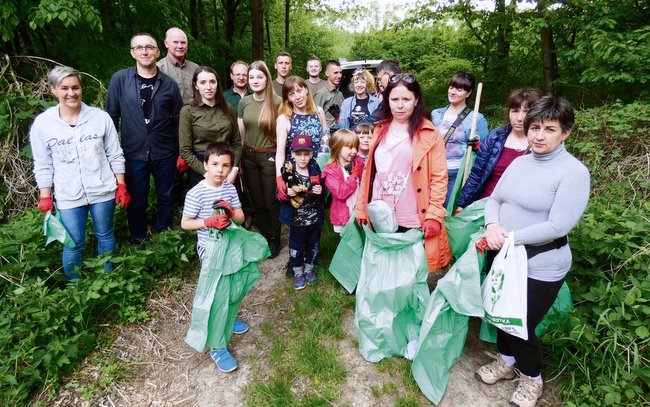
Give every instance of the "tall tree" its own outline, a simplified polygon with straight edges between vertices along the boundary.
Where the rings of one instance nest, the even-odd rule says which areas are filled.
[[[264,52],[263,51],[263,9],[261,0],[250,0],[251,14],[251,31],[252,31],[251,42],[252,60],[262,60]]]

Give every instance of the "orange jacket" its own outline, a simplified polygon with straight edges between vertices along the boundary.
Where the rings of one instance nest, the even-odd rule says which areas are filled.
[[[428,219],[434,219],[441,223],[441,234],[425,240],[425,249],[430,273],[445,266],[451,261],[451,253],[444,221],[446,211],[443,205],[447,190],[448,174],[444,142],[439,130],[426,118],[418,133],[414,135],[412,177],[416,194],[415,198],[421,223]],[[361,180],[360,189],[356,207],[356,219],[368,220],[366,209],[369,193],[372,189],[371,181],[374,177],[375,168],[373,162],[375,149],[387,132],[391,121],[384,121],[379,123],[375,129],[372,142]]]

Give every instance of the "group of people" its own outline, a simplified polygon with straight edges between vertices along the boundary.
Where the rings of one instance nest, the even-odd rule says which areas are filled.
[[[40,193],[39,208],[44,212],[57,210],[76,247],[63,249],[63,270],[69,279],[79,278],[87,216],[90,211],[100,254],[114,252],[113,217],[115,205],[126,208],[131,241],[137,245],[147,237],[147,211],[150,179],[153,175],[156,197],[156,232],[172,227],[175,180],[184,170],[190,173],[181,227],[198,231],[197,251],[202,259],[207,228],[225,229],[231,222],[242,223],[253,213],[257,230],[266,238],[273,258],[280,252],[280,224],[289,224],[289,262],[287,270],[297,291],[313,283],[327,192],[331,194],[330,223],[339,234],[351,220],[373,226],[366,209],[370,202],[381,201],[395,214],[398,234],[416,228],[421,230],[430,274],[446,270],[453,260],[444,223],[447,205],[457,207],[456,214],[478,199],[489,197],[485,212],[487,248],[499,251],[509,231],[516,231],[516,244],[524,244],[529,252],[528,277],[528,341],[499,331],[497,346],[500,354],[496,361],[479,369],[475,375],[485,384],[515,377],[515,363],[522,379],[510,402],[517,406],[533,406],[542,393],[542,350],[534,330],[553,302],[572,262],[566,236],[582,215],[589,196],[589,174],[585,167],[565,150],[563,142],[570,134],[574,118],[571,103],[530,88],[515,89],[508,97],[506,125],[489,132],[486,119],[466,106],[475,86],[473,75],[460,71],[448,83],[448,106],[428,111],[416,75],[402,72],[398,62],[386,59],[376,69],[376,78],[366,69],[355,70],[350,84],[353,95],[345,100],[340,90],[341,65],[333,60],[325,64],[325,80],[320,78],[321,60],[312,56],[307,62],[308,79],[290,75],[293,59],[283,51],[275,59],[276,79],[263,61],[235,61],[229,69],[233,86],[225,91],[214,69],[187,61],[188,37],[177,27],[166,32],[167,55],[159,61],[160,51],[154,37],[144,32],[131,37],[130,52],[136,65],[116,72],[109,83],[105,111],[83,104],[81,75],[70,67],[56,67],[47,78],[59,103],[36,117],[30,133],[35,177]],[[457,200],[450,195],[469,145],[478,155]],[[237,364],[226,348],[210,351],[220,371],[233,371]],[[232,331],[243,334],[249,326],[238,319]],[[221,211],[215,213],[213,203],[218,201]],[[471,122],[476,120],[475,134],[471,134]]]

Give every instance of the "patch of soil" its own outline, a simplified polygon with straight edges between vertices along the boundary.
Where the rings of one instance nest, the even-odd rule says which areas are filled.
[[[82,396],[83,388],[95,382],[101,374],[98,367],[91,362],[96,354],[88,357],[71,379],[81,385],[74,387],[64,385],[52,405],[57,406],[195,406],[239,406],[245,404],[245,389],[255,378],[262,379],[268,375],[266,359],[269,346],[262,346],[266,340],[261,328],[263,324],[270,324],[275,331],[287,329],[284,325],[286,308],[271,305],[278,295],[283,295],[289,281],[285,276],[285,267],[288,256],[286,242],[280,256],[260,263],[261,279],[242,303],[240,317],[252,327],[245,335],[234,335],[229,346],[240,367],[230,375],[219,372],[207,352],[197,353],[183,342],[191,319],[191,308],[198,271],[194,275],[194,280],[185,282],[180,288],[156,295],[148,301],[149,322],[122,327],[112,346],[101,353],[117,356],[127,369],[105,387],[99,386],[96,394],[87,402]],[[505,405],[517,385],[512,382],[503,382],[490,386],[479,383],[473,376],[479,365],[492,361],[483,351],[493,347],[477,339],[481,321],[472,318],[464,353],[450,371],[450,381],[440,407]],[[353,311],[348,311],[343,315],[342,325],[348,335],[338,343],[340,361],[345,365],[347,376],[342,384],[341,397],[330,405],[345,406],[393,406],[397,395],[381,391],[379,396],[373,395],[373,389],[381,389],[385,383],[400,381],[363,359],[358,351]],[[539,405],[557,404],[551,384],[545,386],[544,398]],[[430,404],[422,394],[421,405]]]

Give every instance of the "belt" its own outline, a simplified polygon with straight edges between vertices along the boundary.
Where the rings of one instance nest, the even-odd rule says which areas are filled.
[[[254,153],[273,153],[277,152],[275,147],[269,148],[258,148],[252,147],[246,144],[244,144],[244,148],[248,151]]]
[[[527,253],[527,258],[530,259],[535,256],[542,253],[552,250],[558,249],[568,244],[568,240],[566,235],[556,239],[553,241],[546,244],[540,245],[524,245]]]

